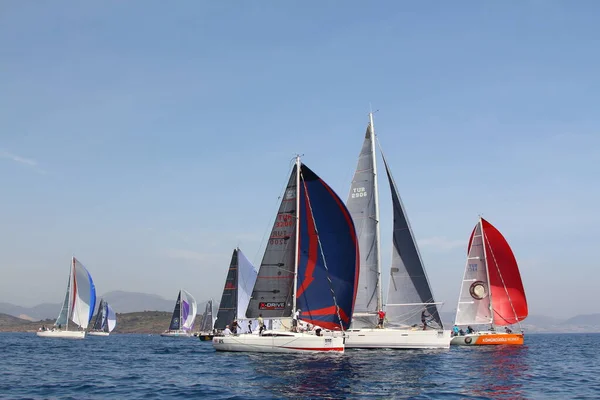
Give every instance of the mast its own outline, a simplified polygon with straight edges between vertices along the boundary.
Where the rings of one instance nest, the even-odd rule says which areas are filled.
[[[294,276],[292,296],[293,297],[292,310],[292,319],[296,312],[297,301],[296,299],[297,287],[298,275],[299,237],[299,233],[300,221],[299,217],[300,203],[300,167],[301,169],[300,157],[298,154],[296,157],[296,220],[295,245],[294,268]]]
[[[488,258],[486,248],[486,238],[482,222],[482,218],[480,214],[479,219],[479,224],[481,233],[482,243],[484,258],[485,267],[487,279],[487,289],[490,302],[491,322],[492,327],[494,323],[494,311],[492,295],[491,291],[490,282]]]
[[[373,120],[373,113],[369,112],[369,118],[371,134],[371,148],[373,164],[374,186],[375,215],[376,227],[376,251],[377,277],[377,283],[378,287],[377,294],[377,307],[378,311],[382,309],[383,298],[380,253],[380,227],[378,185],[375,144],[376,139]]]

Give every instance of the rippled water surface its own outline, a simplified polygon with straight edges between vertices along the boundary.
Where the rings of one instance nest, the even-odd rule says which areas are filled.
[[[87,337],[83,340],[42,339],[30,333],[0,333],[0,398],[126,398],[130,399],[203,398],[271,399],[282,398],[368,398],[519,399],[600,399],[600,334],[552,335],[526,335],[526,346],[477,348],[473,347],[453,347],[448,351],[347,350],[344,355],[294,355],[215,353],[210,342],[201,342],[195,338],[181,339],[142,335],[115,335],[108,337]]]

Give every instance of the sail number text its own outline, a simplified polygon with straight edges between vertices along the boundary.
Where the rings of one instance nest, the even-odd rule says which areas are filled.
[[[292,215],[286,214],[279,214],[275,223],[275,228],[281,228],[290,227],[294,225],[294,218]]]
[[[353,190],[351,194],[351,198],[355,198],[366,197],[367,195],[366,189],[364,187],[361,187],[357,188],[353,188]]]
[[[468,267],[469,267],[469,271],[472,272],[477,272],[478,266],[478,264],[469,264]]]

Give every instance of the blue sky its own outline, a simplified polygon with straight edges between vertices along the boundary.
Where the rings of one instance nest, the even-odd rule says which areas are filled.
[[[505,234],[519,260],[532,314],[563,316],[600,311],[595,296],[600,274],[593,250],[599,235],[600,120],[597,109],[600,99],[600,30],[596,27],[600,4],[593,1],[532,1],[427,3],[386,1],[374,2],[212,2],[106,1],[101,4],[10,2],[0,5],[0,300],[26,305],[62,301],[71,253],[76,255],[91,271],[100,294],[117,289],[155,293],[174,299],[180,286],[192,292],[198,300],[220,296],[232,249],[238,244],[256,265],[261,261],[261,241],[270,228],[292,156],[296,153],[346,199],[372,103],[377,133],[389,161],[420,246],[435,294],[448,312],[455,309],[466,256],[466,242],[480,212]],[[390,260],[391,222],[389,193],[382,180],[382,250],[385,262]]]

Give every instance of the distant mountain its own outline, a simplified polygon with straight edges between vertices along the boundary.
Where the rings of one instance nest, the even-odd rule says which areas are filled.
[[[580,315],[567,319],[562,319],[540,315],[529,315],[521,324],[524,331],[530,333],[557,333],[600,332],[600,314],[590,314],[586,315]],[[455,312],[441,312],[440,315],[446,329],[450,329],[454,325]]]
[[[140,312],[117,314],[117,324],[113,333],[134,333],[157,334],[162,332],[168,328],[171,317],[171,312],[151,311]],[[43,321],[31,321],[4,314],[0,314],[0,332],[35,332],[43,325],[50,326],[54,323],[54,319]],[[194,327],[199,327],[202,317],[197,316]]]
[[[175,304],[175,298],[168,300],[158,295],[152,294],[121,291],[112,291],[98,297],[98,303],[100,297],[105,299],[117,313],[126,313],[148,311],[153,311],[172,312]],[[0,303],[0,313],[6,314],[27,320],[38,321],[48,319],[56,319],[62,305],[58,303],[54,304],[48,303],[37,305],[33,307],[24,307],[8,303]],[[206,301],[198,302],[198,313],[202,314],[205,307]]]
[[[50,303],[45,303],[37,305],[33,307],[24,307],[15,305],[8,303],[0,303],[0,313],[2,313],[30,320],[42,320],[48,318],[57,318],[61,305],[58,303],[54,304]]]
[[[125,313],[145,311],[171,311],[172,313],[175,303],[175,298],[171,300],[165,299],[159,295],[133,292],[119,291],[111,291],[102,296],[111,306],[117,313]]]

